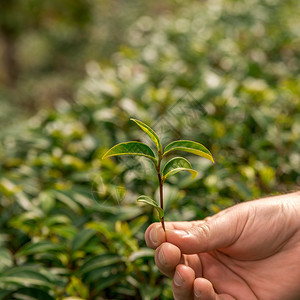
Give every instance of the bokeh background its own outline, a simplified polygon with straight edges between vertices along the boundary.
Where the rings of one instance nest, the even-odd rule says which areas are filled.
[[[141,299],[172,299],[170,280],[163,276],[154,264],[153,251],[146,248],[143,231],[158,218],[151,208],[135,203],[138,194],[157,195],[157,182],[154,171],[144,160],[126,157],[100,160],[101,155],[116,143],[131,140],[141,140],[152,144],[129,118],[134,117],[154,127],[166,143],[174,138],[190,139],[200,142],[210,149],[216,161],[215,166],[203,158],[187,155],[199,175],[192,182],[187,174],[178,174],[165,183],[166,207],[166,221],[201,219],[236,203],[300,189],[300,2],[296,0],[223,0],[198,1],[160,0],[147,1],[87,0],[70,1],[48,0],[9,0],[0,3],[0,277],[0,299],[18,300]]]

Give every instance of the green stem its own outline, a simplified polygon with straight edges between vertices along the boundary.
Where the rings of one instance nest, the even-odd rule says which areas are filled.
[[[161,164],[162,156],[160,152],[158,154],[158,160],[157,171],[159,184],[160,198],[160,206],[164,211],[163,194],[163,181],[162,181],[160,169],[161,169]],[[166,233],[166,231],[164,221],[164,217],[162,217],[161,220],[162,226],[165,233]]]
[[[162,210],[164,209],[163,200],[163,185],[160,172],[158,174],[159,183],[160,195],[160,206],[162,209]],[[162,217],[161,220],[162,226],[164,231],[166,232],[164,222],[164,217]]]

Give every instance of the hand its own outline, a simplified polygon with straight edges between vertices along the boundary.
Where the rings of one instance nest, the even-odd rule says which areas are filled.
[[[159,223],[152,224],[146,231],[145,238],[148,246],[155,249],[155,262],[163,274],[173,278],[173,292],[175,300],[199,300],[250,300],[254,299],[267,300],[292,300],[300,299],[300,192],[286,195],[273,197],[243,203],[236,205],[202,221],[188,222],[174,222],[166,223],[166,243],[164,231]]]

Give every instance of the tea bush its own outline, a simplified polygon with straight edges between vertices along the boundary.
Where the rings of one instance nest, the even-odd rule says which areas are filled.
[[[138,161],[125,157],[100,161],[101,155],[114,144],[128,140],[147,140],[129,120],[131,116],[149,123],[163,138],[163,143],[178,138],[192,139],[204,144],[211,150],[216,162],[213,166],[206,160],[191,156],[192,166],[199,172],[198,179],[191,181],[188,175],[174,176],[165,186],[167,220],[189,220],[203,218],[235,203],[299,188],[300,175],[300,63],[299,0],[237,1],[225,0],[190,4],[176,15],[153,18],[144,16],[128,29],[128,41],[113,56],[110,67],[103,68],[96,62],[87,63],[87,77],[78,90],[75,103],[60,102],[56,110],[41,112],[27,122],[19,124],[1,133],[0,160],[0,213],[0,299],[172,299],[170,280],[161,275],[154,263],[153,251],[147,248],[144,241],[144,232],[148,225],[157,219],[151,208],[137,205],[135,201],[138,194],[157,194],[154,170],[142,158]]]

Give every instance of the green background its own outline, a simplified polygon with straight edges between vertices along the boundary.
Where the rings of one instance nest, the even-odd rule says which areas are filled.
[[[205,145],[212,153],[216,163],[189,154],[185,155],[200,174],[194,181],[186,173],[174,175],[165,185],[166,221],[201,219],[239,202],[300,189],[300,4],[299,0],[203,1],[96,1],[29,1],[13,0],[1,3],[0,16],[1,55],[0,84],[0,299],[150,299],[172,299],[171,281],[163,276],[154,264],[153,251],[147,248],[144,241],[144,232],[147,226],[158,219],[153,208],[135,203],[141,193],[157,198],[157,181],[153,167],[143,158],[120,157],[100,160],[101,155],[116,143],[132,140],[143,141],[152,147],[151,141],[129,118],[136,118],[153,127],[161,137],[164,145],[174,139],[191,139]]]

